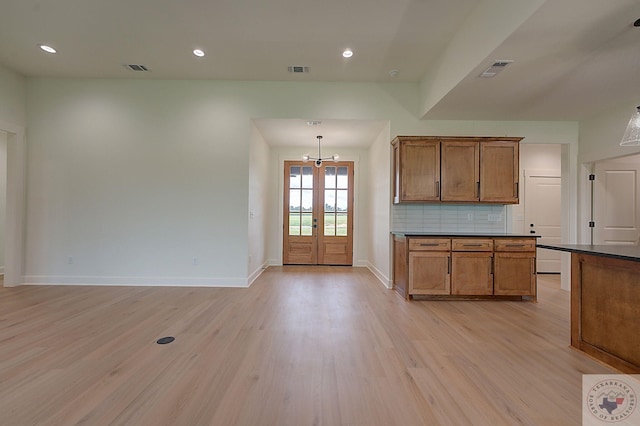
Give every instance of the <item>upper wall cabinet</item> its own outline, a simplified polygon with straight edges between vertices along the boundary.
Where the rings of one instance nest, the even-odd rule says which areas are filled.
[[[512,204],[518,204],[519,156],[519,143],[522,138],[500,137],[444,137],[422,136],[399,136],[392,141],[393,151],[394,203],[417,202],[466,202]]]
[[[418,137],[403,137],[401,141],[393,144],[393,156],[395,181],[394,190],[394,203],[409,202],[434,201],[440,200],[440,142],[436,140],[430,140]]]
[[[441,194],[440,201],[456,202],[479,201],[480,192],[479,183],[479,170],[480,166],[479,155],[479,145],[478,141],[468,140],[445,140],[441,142],[441,171],[442,179]]]
[[[500,140],[484,141],[480,143],[480,201],[487,202],[509,204],[518,204],[519,182],[519,143],[520,139],[514,140]]]

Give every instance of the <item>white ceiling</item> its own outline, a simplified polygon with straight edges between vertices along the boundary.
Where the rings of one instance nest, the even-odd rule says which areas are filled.
[[[0,0],[0,64],[24,75],[81,78],[204,79],[306,81],[391,82],[419,82],[429,75],[455,38],[481,9],[501,15],[501,0],[325,0],[321,1],[295,0]],[[537,0],[543,4],[495,47],[490,45],[491,38],[480,32],[475,41],[487,39],[488,52],[426,112],[425,119],[498,120],[579,120],[625,102],[640,103],[640,29],[632,25],[640,16],[640,0]],[[269,144],[281,145],[315,137],[318,129],[309,129],[305,120],[256,120],[256,125]],[[323,123],[322,130],[327,146],[341,134],[359,147],[365,136],[381,131],[383,123],[330,120]],[[482,79],[477,76],[496,59],[511,59],[516,61],[494,79]],[[123,64],[144,64],[151,72],[137,74],[125,68]],[[38,43],[51,44],[59,50],[55,56],[38,50]],[[289,74],[287,66],[309,66],[309,74]],[[346,60],[340,55],[344,48],[352,48],[355,56]],[[201,47],[208,55],[198,59],[190,51]],[[531,5],[526,0],[511,0],[510,5]],[[497,31],[508,27],[511,21],[495,27]],[[389,74],[392,69],[399,71],[395,78]]]

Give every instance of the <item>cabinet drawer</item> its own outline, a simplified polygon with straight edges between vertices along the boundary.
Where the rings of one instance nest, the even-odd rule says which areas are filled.
[[[535,239],[531,238],[526,239],[494,239],[494,251],[525,252],[535,251],[536,246]]]
[[[451,246],[450,239],[434,238],[411,238],[409,241],[409,251],[449,251]]]
[[[452,251],[493,251],[493,239],[484,239],[470,238],[468,239],[452,239]]]

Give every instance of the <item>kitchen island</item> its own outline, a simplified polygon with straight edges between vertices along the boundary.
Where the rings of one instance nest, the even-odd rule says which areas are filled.
[[[538,248],[557,250],[571,253],[571,346],[625,373],[640,373],[640,246],[590,245],[550,245],[538,244]]]

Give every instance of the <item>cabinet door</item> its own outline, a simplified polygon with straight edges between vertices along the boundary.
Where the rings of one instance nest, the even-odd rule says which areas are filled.
[[[399,148],[400,200],[401,202],[422,201],[438,201],[440,197],[440,141],[406,141],[401,143]]]
[[[415,295],[435,295],[450,294],[450,252],[425,252],[409,252],[409,293]]]
[[[493,260],[491,252],[452,252],[451,294],[458,295],[493,295],[493,283],[492,264]]]
[[[492,202],[510,204],[518,204],[519,166],[519,141],[487,141],[480,143],[480,202]]]
[[[479,201],[479,146],[478,142],[470,141],[441,141],[441,201]]]
[[[536,296],[535,253],[529,252],[494,252],[494,295]]]

